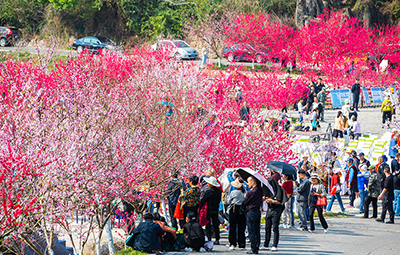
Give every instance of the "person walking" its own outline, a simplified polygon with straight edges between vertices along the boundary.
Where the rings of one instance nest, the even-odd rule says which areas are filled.
[[[360,170],[357,175],[357,181],[358,189],[360,197],[360,211],[359,209],[360,214],[363,214],[364,212],[364,203],[366,195],[368,191],[368,181],[370,174],[367,170],[367,166],[365,165],[361,165],[359,168]]]
[[[178,180],[178,173],[176,170],[172,175],[172,179],[168,184],[166,191],[166,195],[168,203],[168,210],[171,220],[171,226],[177,230],[178,230],[178,227],[177,220],[174,216],[175,209],[178,202],[179,197],[181,194],[181,190],[185,190],[185,184],[182,180]],[[180,222],[180,226],[183,227],[183,222]]]
[[[299,170],[298,175],[301,180],[300,184],[296,182],[297,189],[296,190],[297,194],[296,197],[299,218],[301,223],[299,228],[297,228],[297,230],[302,231],[306,231],[308,230],[307,221],[308,216],[306,214],[307,207],[311,184],[307,177],[306,172],[303,170]]]
[[[353,158],[349,158],[347,161],[347,164],[348,170],[346,175],[347,185],[350,190],[350,203],[348,207],[354,207],[354,201],[356,197],[357,187],[357,174],[358,172],[356,166],[354,165]]]
[[[391,162],[391,171],[393,174],[394,176],[400,169],[400,163],[399,165],[400,153],[398,152],[397,152],[395,157]]]
[[[318,198],[322,198],[327,196],[326,191],[322,184],[321,185],[320,180],[317,174],[313,174],[311,177],[312,184],[310,193],[309,198],[310,212],[309,210],[310,224],[310,228],[309,232],[311,233],[315,233],[314,217],[314,213],[316,209],[317,210],[319,218],[321,224],[324,229],[324,233],[326,233],[329,231],[327,222],[326,221],[323,215],[323,209],[321,205],[317,205]]]
[[[332,206],[335,199],[337,199],[338,202],[342,213],[346,212],[345,211],[345,208],[344,208],[340,193],[341,189],[341,184],[340,180],[341,170],[340,168],[336,168],[333,170],[333,174],[331,178],[331,191],[330,189],[331,198],[327,208],[328,213],[329,212],[331,212]]]
[[[308,95],[306,100],[307,104],[306,112],[307,116],[312,110],[312,106],[314,102],[315,92],[315,90],[314,89],[310,89],[310,91]]]
[[[285,190],[288,197],[288,201],[285,203],[284,208],[282,220],[282,225],[280,225],[280,227],[285,228],[291,228],[292,216],[293,209],[292,206],[292,199],[294,199],[293,194],[293,189],[294,185],[293,180],[293,176],[291,175],[283,175],[285,180],[282,185],[282,186]]]
[[[208,183],[209,189],[205,193],[204,197],[200,200],[201,205],[205,205],[207,202],[207,220],[210,222],[206,226],[206,232],[208,241],[211,241],[212,233],[211,225],[212,225],[215,233],[215,240],[214,244],[218,246],[220,238],[220,233],[219,226],[220,224],[218,216],[222,193],[220,188],[219,190],[220,185],[215,177],[211,176],[209,177],[204,177],[204,181]]]
[[[335,119],[335,123],[333,133],[332,135],[335,140],[337,141],[338,137],[343,138],[343,136],[344,122],[342,117],[343,115],[341,111],[338,111],[338,113]]]
[[[287,201],[286,193],[274,178],[268,177],[267,179],[273,190],[273,194],[272,192],[264,197],[263,196],[263,200],[268,204],[268,208],[267,213],[265,219],[265,238],[264,245],[260,246],[260,250],[266,250],[277,251],[277,247],[279,242],[279,225],[282,212],[284,208],[284,202]],[[273,245],[270,249],[269,246],[270,240],[272,235],[272,230],[274,234]]]
[[[356,80],[351,89],[351,91],[353,95],[353,106],[356,111],[359,111],[358,107],[360,96],[361,87],[359,82],[359,78],[356,78]]]
[[[320,92],[317,95],[318,101],[321,105],[320,118],[321,121],[324,122],[324,114],[326,101],[326,97],[325,88],[322,88]]]
[[[245,190],[243,185],[244,181],[241,177],[239,177],[234,181],[230,184],[236,189],[231,191],[227,199],[229,216],[229,246],[230,244],[229,250],[236,250],[237,243],[241,250],[245,250],[245,239],[246,219],[244,213],[241,209],[242,204],[244,199]],[[238,234],[237,230],[238,228]]]
[[[250,107],[249,109],[248,104],[246,100],[245,102],[244,100],[243,105],[240,109],[239,113],[240,117],[240,120],[245,121],[249,121],[250,113]]]
[[[376,220],[376,221],[380,222],[384,222],[385,220],[387,210],[389,213],[390,220],[385,223],[390,224],[394,224],[394,216],[395,214],[393,210],[393,202],[394,198],[393,187],[394,182],[393,181],[393,177],[390,171],[390,167],[385,167],[384,172],[386,176],[384,183],[384,186],[382,191],[378,198],[378,199],[382,199],[382,210],[381,217]]]
[[[206,47],[203,47],[202,54],[203,52],[203,58],[201,66],[204,67],[205,67],[206,63],[209,53],[209,49],[206,45]]]
[[[395,213],[395,216],[400,216],[400,170],[397,171],[393,173],[393,180],[394,198],[394,202],[393,209]]]
[[[384,101],[383,101],[381,106],[382,120],[382,127],[383,129],[387,120],[390,122],[392,121],[393,105],[388,96],[387,95]],[[389,124],[387,124],[388,128],[390,127]]]
[[[372,201],[373,212],[373,214],[372,218],[377,218],[377,197],[379,196],[380,186],[380,182],[378,174],[375,169],[377,168],[373,165],[372,165],[368,167],[368,168],[370,175],[370,176],[368,180],[368,190],[364,204],[364,216],[360,218],[364,218],[367,219],[369,214],[369,206]]]
[[[198,213],[198,209],[200,201],[200,188],[196,185],[198,185],[199,178],[195,175],[192,175],[189,179],[189,183],[190,187],[184,192],[184,194],[183,198],[185,202],[184,209],[184,217],[186,218],[188,212],[193,212],[197,218]]]
[[[247,213],[246,214],[246,220],[249,237],[251,244],[251,250],[246,253],[249,254],[258,254],[261,240],[260,231],[261,209],[263,193],[262,189],[259,186],[258,181],[255,177],[251,176],[247,179],[248,186],[250,190],[246,195],[243,201],[244,206],[246,206]]]

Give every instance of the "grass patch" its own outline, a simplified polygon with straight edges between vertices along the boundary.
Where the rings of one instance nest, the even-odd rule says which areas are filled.
[[[128,248],[123,250],[116,253],[116,255],[145,255],[146,253],[139,251],[134,250],[130,247]]]

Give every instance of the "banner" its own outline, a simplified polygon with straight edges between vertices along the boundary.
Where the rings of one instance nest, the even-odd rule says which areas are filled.
[[[364,98],[365,105],[371,105],[371,101],[369,96],[368,89],[364,88],[363,87],[362,91]]]
[[[340,99],[339,90],[331,90],[330,93],[331,97],[332,105],[333,108],[337,108],[341,107]]]
[[[371,94],[373,103],[382,103],[384,99],[384,97],[383,93],[382,88],[371,88]]]
[[[345,100],[348,99],[349,101],[350,102],[351,102],[350,95],[350,90],[348,89],[342,89],[340,90],[339,91],[340,97],[340,101],[341,105],[344,105],[345,104]]]

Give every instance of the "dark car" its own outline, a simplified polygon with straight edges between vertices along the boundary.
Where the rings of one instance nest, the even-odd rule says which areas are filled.
[[[237,61],[252,62],[254,60],[258,63],[264,63],[269,59],[267,50],[256,50],[252,45],[248,44],[246,45],[236,44],[232,46],[224,48],[223,51],[222,55],[230,62]]]
[[[8,45],[14,46],[17,41],[22,37],[22,32],[18,29],[14,27],[0,27],[0,47],[4,47]]]
[[[99,36],[90,36],[86,37],[75,40],[71,47],[79,53],[80,53],[85,49],[90,52],[96,52],[100,50],[112,50],[117,48],[114,42],[110,39],[105,37]]]

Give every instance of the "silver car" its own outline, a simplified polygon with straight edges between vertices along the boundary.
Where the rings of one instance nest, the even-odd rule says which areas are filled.
[[[172,57],[173,57],[178,60],[183,59],[196,59],[198,58],[198,54],[197,50],[191,47],[185,42],[181,40],[160,40],[155,44],[151,46],[154,50],[161,50],[166,52]]]

